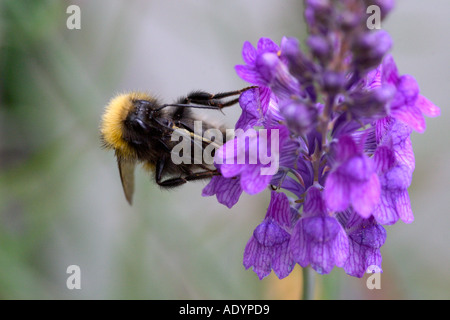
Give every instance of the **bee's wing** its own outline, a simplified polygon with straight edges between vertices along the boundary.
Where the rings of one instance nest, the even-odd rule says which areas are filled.
[[[125,196],[129,204],[131,205],[134,191],[134,172],[136,164],[136,162],[131,160],[125,160],[121,158],[118,158],[118,166],[121,180]]]

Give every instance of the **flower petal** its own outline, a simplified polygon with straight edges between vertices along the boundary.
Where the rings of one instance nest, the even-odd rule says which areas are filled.
[[[271,200],[266,214],[266,218],[270,218],[277,222],[281,226],[286,227],[290,227],[290,205],[289,200],[285,193],[281,192],[271,191]]]
[[[256,126],[261,126],[264,118],[262,111],[260,97],[259,92],[261,91],[257,88],[254,89],[247,90],[243,93],[242,93],[239,99],[239,103],[242,110],[241,115],[235,126],[235,129],[241,129],[245,131]]]
[[[268,247],[275,246],[287,241],[290,237],[290,235],[271,219],[265,219],[254,231],[253,235],[256,240],[263,246]]]
[[[312,217],[304,217],[299,220],[294,227],[289,245],[292,253],[293,259],[303,267],[305,267],[310,264],[312,268],[322,275],[330,272],[334,265],[342,267],[347,259],[348,255],[348,239],[346,234],[339,222],[334,218],[323,215]],[[308,229],[312,226],[317,226],[312,230]]]
[[[344,228],[349,232],[349,256],[344,266],[344,269],[347,274],[358,277],[362,277],[365,272],[370,272],[374,270],[377,272],[382,272],[381,267],[381,255],[379,250],[386,240],[386,230],[381,225],[377,224],[373,218],[367,219],[363,219],[354,213],[349,218]]]
[[[414,220],[413,212],[412,212],[409,195],[406,189],[403,191],[398,193],[396,200],[396,210],[400,219],[405,223],[412,223]]]
[[[257,52],[255,48],[253,46],[249,41],[245,41],[243,47],[242,52],[242,56],[245,63],[250,65],[253,64],[256,58]]]
[[[386,172],[395,165],[396,161],[394,152],[386,146],[379,146],[376,150],[373,158],[377,173],[384,173]]]
[[[353,207],[358,214],[365,218],[369,218],[373,210],[376,207],[380,200],[381,188],[379,180],[377,174],[373,173],[370,179],[365,183],[357,184],[353,184],[350,194],[351,194],[351,202]]]
[[[326,208],[323,200],[321,191],[317,188],[313,186],[308,189],[303,209],[305,214],[306,215],[310,215],[325,214],[326,212]]]
[[[262,279],[270,274],[271,270],[272,257],[273,253],[269,248],[262,246],[258,243],[254,237],[251,237],[248,242],[244,251],[244,256],[243,263],[245,268],[247,269],[253,265],[253,271],[258,275],[259,279]]]
[[[272,268],[279,279],[281,279],[289,275],[293,269],[295,264],[292,257],[291,253],[289,249],[289,242],[287,241],[279,246],[277,246],[274,252],[274,256],[272,262]]]
[[[391,225],[396,223],[400,218],[404,223],[409,223],[413,222],[414,218],[413,213],[411,208],[409,196],[407,190],[391,190],[383,189],[380,199],[381,200],[379,204],[373,212],[373,216],[374,216],[377,222],[383,225]]]
[[[429,100],[425,97],[421,95],[419,95],[417,100],[416,102],[416,106],[420,109],[423,114],[429,117],[435,117],[440,116],[440,108],[435,105]]]
[[[256,194],[262,191],[267,188],[272,178],[272,175],[261,175],[261,165],[247,165],[245,170],[242,171],[241,178],[241,186],[243,190],[249,194]]]
[[[324,196],[325,201],[327,205],[331,210],[336,211],[342,211],[348,208],[350,202],[349,193],[350,189],[349,184],[343,176],[339,174],[340,173],[336,171],[330,173],[327,178],[325,183]]]
[[[404,75],[402,76],[401,76],[397,84],[397,89],[402,95],[406,104],[411,105],[415,103],[418,97],[419,91],[419,87],[417,82],[414,77],[413,77],[409,75]]]
[[[257,44],[257,49],[258,53],[269,52],[273,52],[275,53],[279,51],[279,46],[273,41],[269,38],[261,37],[263,38],[260,38]]]
[[[242,192],[240,185],[240,178],[225,178],[221,176],[214,176],[206,187],[202,191],[202,196],[209,196],[216,195],[218,202],[230,208],[234,206],[238,201]]]
[[[382,82],[386,82],[390,83],[395,84],[398,82],[399,78],[398,70],[394,60],[391,54],[387,54],[383,60],[382,65]]]
[[[248,82],[254,84],[258,85],[261,84],[260,81],[260,77],[258,73],[253,67],[246,65],[235,65],[235,70],[239,77]]]
[[[403,105],[402,107],[396,108],[391,110],[390,115],[408,125],[417,132],[421,133],[425,132],[426,126],[425,120],[423,115],[420,109],[413,105]]]
[[[305,218],[303,224],[305,231],[304,231],[308,236],[309,239],[315,243],[323,243],[328,242],[335,239],[337,235],[340,230],[339,224],[336,223],[336,219],[331,217],[325,216],[324,214],[320,214],[309,218]]]
[[[247,90],[240,95],[239,99],[239,103],[242,110],[252,115],[256,118],[262,118],[263,116],[261,109],[260,96],[260,92],[259,88],[255,88]]]
[[[336,156],[336,160],[339,162],[343,162],[358,154],[358,147],[355,142],[350,136],[346,135],[341,137],[340,137],[338,142],[335,146],[334,149]]]
[[[379,249],[365,247],[355,242],[350,241],[349,250],[349,257],[344,266],[344,269],[347,274],[353,276],[360,278],[363,277],[368,268],[372,266],[377,266],[376,270],[380,270],[378,271],[381,272],[381,263],[382,259],[381,254]]]

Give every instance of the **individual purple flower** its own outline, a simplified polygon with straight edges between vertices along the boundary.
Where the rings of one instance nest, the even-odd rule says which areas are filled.
[[[361,146],[358,146],[350,136],[342,136],[334,146],[334,163],[325,183],[324,197],[328,207],[334,211],[344,211],[351,205],[355,211],[363,217],[368,218],[371,214],[373,209],[378,203],[380,199],[380,183],[372,159],[365,155]]]
[[[288,131],[285,127],[281,126],[265,130],[257,130],[249,129],[246,131],[236,131],[236,137],[225,144],[217,150],[215,157],[215,163],[220,165],[220,172],[224,178],[229,178],[240,177],[240,184],[242,189],[249,194],[255,194],[260,192],[267,188],[273,176],[278,172],[280,153],[282,147],[288,136]]]
[[[365,135],[369,138],[365,139],[364,148],[367,154],[374,154],[373,158],[375,167],[379,178],[381,188],[380,201],[378,205],[374,207],[372,214],[380,224],[394,224],[399,218],[407,223],[414,221],[407,190],[411,183],[412,175],[415,167],[415,163],[410,136],[412,129],[407,125],[391,117],[385,117],[374,122],[373,126],[367,130],[354,133],[353,137],[357,139]]]
[[[329,215],[323,201],[321,192],[317,187],[313,186],[308,189],[303,209],[302,217],[298,220],[292,232],[291,239],[289,244],[294,260],[303,267],[307,267],[309,265],[320,274],[326,274],[330,272],[334,266],[343,267],[348,257],[349,251],[349,245],[347,236],[341,225],[335,217]]]
[[[239,76],[246,81],[255,85],[262,86],[268,86],[268,79],[264,77],[264,74],[261,74],[258,64],[258,60],[263,54],[267,53],[271,53],[276,54],[279,50],[279,46],[272,41],[271,39],[267,38],[262,38],[258,41],[256,49],[250,42],[246,41],[244,44],[242,52],[242,56],[245,63],[245,65],[238,65],[234,68]]]
[[[260,86],[264,88],[269,87],[277,96],[280,99],[288,98],[293,95],[305,96],[301,89],[299,80],[289,72],[288,58],[281,54],[279,46],[275,44],[272,40],[265,38],[261,38],[258,43],[256,50],[249,42],[245,42],[242,54],[245,65],[239,65],[235,67],[237,74],[243,79],[253,84]]]
[[[344,226],[344,228],[348,234],[349,244],[349,255],[343,268],[347,274],[357,277],[362,277],[366,272],[371,271],[382,272],[381,263],[382,259],[380,249],[384,245],[386,238],[386,231],[381,225],[377,223],[373,217],[365,219],[352,211],[348,211],[341,213],[339,213],[338,218]]]
[[[265,217],[261,224],[257,226],[247,244],[245,248],[243,263],[246,269],[253,267],[253,271],[259,276],[260,280],[270,274],[271,270],[274,270],[275,274],[281,279],[289,275],[295,265],[289,250],[289,245],[291,222],[291,211],[289,201],[286,195],[283,193],[272,191],[270,204]]]
[[[409,75],[404,75],[400,76],[398,72],[397,67],[392,56],[388,54],[383,61],[382,65],[381,84],[384,85],[391,85],[396,89],[396,93],[389,107],[389,114],[390,116],[403,122],[419,133],[424,133],[426,126],[424,115],[430,117],[435,117],[440,115],[440,109],[425,97],[419,94],[419,88],[415,79]]]
[[[272,128],[277,132],[278,139],[272,140],[272,133],[269,129],[269,136],[260,137],[262,134],[252,128],[259,126],[271,127],[275,120],[280,118],[276,104],[271,97],[272,94],[269,88],[260,87],[247,90],[239,97],[239,103],[242,109],[241,115],[235,126],[237,131],[238,139],[234,139],[230,141],[219,150],[216,154],[217,159],[223,160],[215,163],[217,168],[222,172],[222,176],[213,177],[209,184],[205,187],[202,193],[203,196],[209,196],[216,195],[219,202],[230,208],[238,201],[243,190],[251,194],[257,193],[265,189],[276,172],[269,174],[261,174],[261,170],[274,163],[261,163],[259,155],[249,155],[251,150],[262,150],[258,144],[260,143],[269,148],[266,153],[270,153],[272,158],[276,163],[280,152],[279,148],[281,148],[288,135],[288,131],[284,127]],[[272,151],[272,141],[275,142],[277,149]],[[225,166],[220,165],[225,160]],[[248,138],[249,145],[247,143],[246,138]],[[242,157],[244,161],[239,161]],[[254,162],[249,162],[251,158]]]
[[[381,187],[381,200],[372,213],[376,220],[383,225],[388,225],[396,223],[400,219],[406,223],[410,223],[414,220],[407,188],[410,186],[412,178],[412,172],[408,166],[400,164],[396,159],[393,150],[384,145],[377,148],[374,156],[374,160],[379,176]]]

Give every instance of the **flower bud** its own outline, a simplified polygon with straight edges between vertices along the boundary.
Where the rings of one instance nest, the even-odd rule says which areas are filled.
[[[315,106],[307,104],[297,100],[289,99],[283,103],[280,107],[280,112],[285,119],[290,130],[299,135],[307,134],[310,130],[314,128],[317,122],[318,110]]]
[[[378,66],[381,62],[385,54],[391,49],[392,43],[391,38],[387,32],[383,30],[372,32],[366,32],[357,37],[353,43],[352,48],[354,56],[354,66],[359,70],[366,70]]]

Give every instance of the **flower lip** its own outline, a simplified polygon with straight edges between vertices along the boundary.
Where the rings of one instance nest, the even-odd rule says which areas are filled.
[[[268,247],[280,244],[290,239],[290,235],[288,233],[273,222],[272,219],[267,219],[269,220],[263,222],[255,229],[253,234],[256,240],[262,245]]]
[[[334,218],[328,217],[314,217],[309,219],[305,219],[304,225],[305,231],[308,236],[311,240],[316,242],[325,243],[335,239],[339,231],[338,225],[335,222]]]

